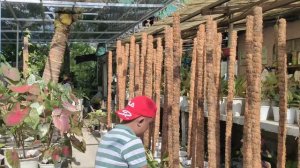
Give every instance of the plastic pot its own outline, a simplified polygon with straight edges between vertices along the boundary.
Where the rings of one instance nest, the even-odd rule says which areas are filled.
[[[266,121],[267,120],[270,107],[271,106],[261,106],[260,111],[260,121]]]
[[[287,111],[287,124],[293,124],[295,119],[295,113],[296,109],[294,108],[289,108]],[[273,111],[274,121],[278,122],[279,120],[279,107],[272,107]]]

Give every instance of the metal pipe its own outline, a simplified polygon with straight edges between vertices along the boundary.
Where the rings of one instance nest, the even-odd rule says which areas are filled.
[[[18,55],[19,51],[19,24],[17,24],[17,28],[18,32],[17,33],[16,46],[16,68],[18,68],[18,60],[19,58],[18,57],[19,53]]]
[[[130,20],[79,20],[75,22],[86,23],[122,23],[126,24],[135,23],[138,21]],[[44,19],[28,18],[17,18],[18,21],[33,22],[52,22],[50,23],[54,22],[54,19],[46,19],[42,20]],[[3,21],[15,21],[15,19],[13,18],[2,18]]]
[[[140,4],[132,3],[134,4],[126,3],[106,3],[88,2],[79,2],[61,1],[57,1],[43,0],[43,6],[56,7],[67,7],[74,8],[72,7],[89,8],[94,8],[113,7],[123,7],[142,8],[159,8],[165,6],[162,4]],[[8,1],[6,2],[17,3],[40,3],[40,0],[0,0],[1,2]]]
[[[77,31],[72,31],[69,33],[74,34],[118,34],[122,32],[120,31],[97,31],[93,32]],[[16,30],[3,30],[0,32],[5,33],[15,33],[18,31]],[[44,33],[43,31],[30,31],[30,33]],[[55,32],[53,31],[45,31],[45,33],[48,33],[52,34]],[[22,31],[19,31],[19,33],[22,33]]]

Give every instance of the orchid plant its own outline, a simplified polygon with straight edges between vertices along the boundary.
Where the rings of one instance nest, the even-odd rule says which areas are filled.
[[[70,142],[69,150],[72,150],[71,145],[83,152],[85,151],[85,144],[84,140],[80,141],[77,137],[82,135],[81,129],[83,125],[80,115],[79,101],[72,92],[70,87],[50,82],[46,83],[39,77],[31,75],[27,78],[22,78],[20,72],[16,69],[5,63],[0,63],[0,102],[1,118],[9,131],[13,136],[17,147],[23,149],[23,154],[15,154],[15,149],[7,152],[8,162],[12,165],[17,164],[18,160],[15,156],[26,158],[24,147],[25,147],[25,139],[30,137],[36,140],[46,142],[45,151],[50,148],[52,137],[54,130],[58,130],[62,138]],[[61,143],[63,147],[65,143]]]

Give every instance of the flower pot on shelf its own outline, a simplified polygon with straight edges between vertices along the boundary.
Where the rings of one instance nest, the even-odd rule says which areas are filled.
[[[260,111],[260,121],[266,121],[267,120],[270,107],[271,106],[261,106]]]
[[[297,125],[299,121],[300,109],[296,109],[296,110],[295,114],[296,112],[295,118],[295,122]]]
[[[220,102],[220,114],[222,114],[226,115],[226,114],[227,100],[226,102],[227,99],[226,98],[222,98],[222,100],[220,100],[219,104]]]
[[[242,109],[245,98],[234,98],[233,101],[233,115],[236,116],[241,116],[242,114]]]
[[[47,164],[39,163],[39,168],[55,168],[54,164]]]
[[[292,124],[294,123],[295,113],[295,108],[289,108],[287,111],[287,119],[286,117],[287,121],[287,124]],[[279,116],[279,107],[272,107],[273,111],[274,119],[274,121],[278,122],[280,117]]]

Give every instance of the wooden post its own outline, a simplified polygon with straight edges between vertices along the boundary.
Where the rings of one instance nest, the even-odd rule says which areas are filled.
[[[29,53],[28,49],[29,45],[28,37],[26,36],[24,37],[24,41],[23,56],[23,73],[24,77],[27,77],[28,73],[28,65],[29,57]]]

